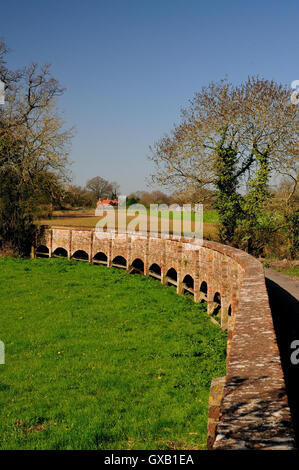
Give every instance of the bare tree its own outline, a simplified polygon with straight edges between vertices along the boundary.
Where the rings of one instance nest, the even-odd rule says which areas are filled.
[[[0,214],[0,239],[10,239],[23,253],[33,233],[33,223],[39,203],[48,200],[49,202],[59,194],[58,185],[67,178],[68,174],[67,170],[70,140],[73,134],[73,129],[67,130],[58,109],[57,100],[64,90],[51,75],[49,65],[38,66],[35,62],[16,72],[12,72],[7,68],[5,57],[7,49],[3,40],[0,44],[0,78],[5,84],[5,105],[0,116],[0,197],[1,201]],[[30,228],[27,242],[26,239],[26,227]]]
[[[66,175],[67,160],[70,148],[69,143],[73,133],[73,129],[67,130],[58,110],[57,99],[64,91],[60,86],[57,80],[50,76],[49,64],[41,67],[33,62],[31,65],[23,69],[21,76],[19,75],[15,82],[10,81],[10,87],[6,89],[4,111],[1,118],[0,136],[2,143],[10,143],[13,147],[13,151],[8,154],[0,153],[0,167],[6,164],[13,165],[16,172],[18,172],[22,180],[31,179],[36,172],[48,170],[54,171],[62,175]]]
[[[117,199],[120,193],[120,185],[116,182],[114,181],[112,182],[111,183],[112,190],[111,195],[111,199]]]
[[[218,175],[214,165],[218,159],[218,147],[227,148],[232,147],[236,153],[236,164],[235,179],[247,173],[249,179],[249,171],[256,159],[256,154],[268,152],[271,163],[271,168],[279,172],[294,166],[295,159],[298,154],[298,108],[290,103],[290,94],[288,88],[272,81],[251,77],[241,86],[235,86],[225,81],[211,84],[195,94],[188,108],[182,110],[181,123],[175,126],[170,135],[166,135],[151,148],[152,153],[150,157],[156,167],[156,171],[152,176],[154,182],[169,186],[176,189],[181,188],[185,190],[187,185],[195,188],[217,184]]]
[[[87,181],[86,185],[86,189],[94,194],[95,202],[100,199],[108,198],[109,197],[110,199],[113,189],[113,184],[108,181],[100,176],[97,176]]]
[[[176,125],[170,135],[166,135],[154,145],[150,159],[154,162],[156,170],[152,177],[154,183],[162,184],[180,191],[193,193],[203,188],[216,189],[217,205],[222,224],[225,228],[223,235],[224,240],[231,241],[236,227],[241,205],[240,190],[246,181],[255,191],[253,199],[260,193],[260,201],[267,193],[260,190],[267,185],[271,176],[278,173],[290,174],[298,164],[298,107],[291,104],[289,89],[272,81],[252,77],[238,87],[224,81],[211,84],[195,94],[188,108],[182,111],[180,124]]]

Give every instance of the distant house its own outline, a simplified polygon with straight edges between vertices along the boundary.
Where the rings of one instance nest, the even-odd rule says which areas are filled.
[[[114,206],[118,206],[118,200],[116,199],[113,200],[109,199],[103,200],[99,199],[97,203],[97,206],[103,206],[103,208],[108,208]]]

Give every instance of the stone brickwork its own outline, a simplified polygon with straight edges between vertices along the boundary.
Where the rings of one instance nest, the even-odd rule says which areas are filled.
[[[125,234],[114,237],[108,233],[102,233],[99,240],[92,229],[45,228],[36,245],[37,252],[47,246],[50,257],[55,255],[55,250],[63,248],[69,258],[79,256],[78,251],[84,252],[85,259],[92,263],[96,254],[103,253],[106,266],[111,266],[116,257],[124,257],[125,263],[124,268],[130,271],[136,263],[141,263],[144,275],[151,275],[154,265],[159,266],[159,273],[154,275],[164,284],[173,283],[180,295],[187,287],[194,295],[194,301],[207,301],[208,312],[212,315],[217,307],[221,314],[221,327],[228,330],[227,359],[227,372],[225,378],[214,378],[211,387],[208,440],[208,447],[215,449],[292,449],[295,445],[292,425],[278,349],[265,285],[264,270],[262,266],[256,259],[241,251],[215,242],[203,241],[202,245],[192,244],[189,239],[179,240],[155,238]],[[186,284],[191,276],[192,286]]]
[[[217,425],[218,425],[220,413],[220,409],[226,377],[220,377],[212,379],[210,390],[209,403],[208,428],[207,446],[210,451],[213,447],[215,441]]]

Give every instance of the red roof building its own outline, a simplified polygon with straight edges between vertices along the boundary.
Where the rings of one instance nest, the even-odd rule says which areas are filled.
[[[100,198],[97,203],[97,206],[101,205],[106,207],[109,206],[116,206],[118,205],[118,201],[117,199],[113,200],[108,199],[104,200],[100,200]]]

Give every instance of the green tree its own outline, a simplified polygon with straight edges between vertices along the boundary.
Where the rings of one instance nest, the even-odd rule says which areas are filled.
[[[215,206],[219,214],[220,228],[219,230],[220,240],[224,242],[233,242],[235,231],[237,226],[237,222],[241,212],[241,195],[237,192],[238,184],[238,178],[236,178],[238,151],[230,145],[227,147],[224,146],[226,129],[223,130],[223,138],[215,150],[217,157],[214,164],[215,170],[216,201]]]
[[[267,199],[267,189],[270,178],[277,174],[287,173],[298,164],[298,107],[291,104],[289,89],[272,81],[251,77],[245,83],[235,86],[225,81],[210,84],[194,96],[187,109],[183,110],[180,124],[175,125],[170,135],[166,135],[155,144],[150,157],[155,166],[155,172],[152,176],[153,182],[168,186],[192,194],[205,188],[216,191],[216,205],[220,218],[220,236],[222,241],[231,243],[235,238],[239,221],[244,218],[243,227],[252,232],[252,241],[255,235],[254,225],[259,219],[263,197]],[[246,184],[250,187],[248,196],[243,200]],[[251,240],[248,244],[249,251],[254,247]]]
[[[267,149],[263,152],[259,152],[255,150],[255,161],[256,169],[254,173],[254,177],[248,183],[249,188],[247,193],[242,199],[241,208],[242,206],[242,212],[240,215],[240,232],[238,235],[242,240],[246,242],[246,248],[248,252],[258,255],[262,253],[264,245],[267,243],[267,238],[270,236],[273,229],[273,218],[265,216],[265,206],[267,201],[270,197],[270,193],[268,188],[270,175],[270,171],[268,151]]]
[[[284,196],[282,200],[282,206],[281,211],[283,215],[284,221],[284,226],[286,231],[287,243],[288,254],[290,258],[294,259],[298,256],[299,250],[299,193],[298,188],[299,176],[299,172],[296,173],[290,169],[287,175],[285,175],[288,178],[282,181],[282,185]]]

